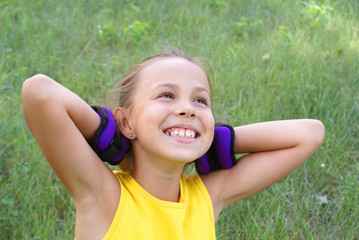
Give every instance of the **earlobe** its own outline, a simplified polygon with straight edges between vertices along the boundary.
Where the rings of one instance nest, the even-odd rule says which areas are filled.
[[[134,138],[133,129],[131,124],[129,120],[128,113],[125,109],[121,107],[117,107],[114,111],[114,113],[115,119],[119,129],[124,136],[129,139],[133,139]]]
[[[129,139],[131,139],[131,140],[135,138],[135,137],[134,133],[130,133],[129,135]]]

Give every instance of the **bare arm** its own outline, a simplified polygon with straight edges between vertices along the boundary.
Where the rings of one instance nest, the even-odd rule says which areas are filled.
[[[106,232],[117,206],[120,192],[118,186],[118,182],[110,169],[100,161],[95,153],[88,144],[87,141],[93,139],[98,127],[100,123],[100,118],[82,99],[64,87],[48,77],[44,75],[35,75],[24,82],[22,90],[23,102],[23,113],[26,121],[30,129],[47,160],[61,181],[69,191],[75,201],[77,214],[76,224],[76,228],[85,229],[91,229],[91,224],[96,225],[95,220],[99,221],[102,220],[105,225],[103,231]],[[77,238],[81,235],[81,231],[76,230]],[[102,229],[99,224],[97,229]]]
[[[235,153],[249,153],[239,159],[236,165],[231,169],[218,171],[214,172],[203,178],[213,200],[216,214],[218,214],[225,207],[232,203],[254,194],[270,186],[286,176],[298,167],[315,152],[322,142],[324,137],[324,126],[320,121],[314,120],[305,119],[301,120],[286,120],[260,123],[242,126],[235,128]]]

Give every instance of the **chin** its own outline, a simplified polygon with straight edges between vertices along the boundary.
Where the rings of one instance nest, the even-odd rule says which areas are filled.
[[[181,162],[186,164],[190,163],[194,161],[203,155],[204,154],[199,155],[198,153],[194,154],[193,152],[191,153],[186,154],[184,151],[182,151],[177,154],[174,151],[169,157],[169,159],[173,160],[171,161]]]

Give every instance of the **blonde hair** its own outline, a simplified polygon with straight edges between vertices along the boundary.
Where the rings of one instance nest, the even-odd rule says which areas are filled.
[[[200,58],[193,58],[186,53],[182,50],[178,48],[173,47],[165,50],[158,54],[153,55],[145,59],[141,62],[133,67],[122,79],[115,87],[112,91],[116,91],[119,95],[118,106],[128,110],[131,108],[133,100],[133,96],[137,86],[140,75],[144,68],[148,66],[156,61],[163,59],[170,58],[181,58],[187,60],[192,63],[198,66],[202,69],[206,76],[211,89],[210,79],[206,70],[207,68],[212,74],[212,70],[207,62]],[[134,157],[133,152],[130,146],[123,160],[119,165],[122,170],[131,172],[133,171]]]

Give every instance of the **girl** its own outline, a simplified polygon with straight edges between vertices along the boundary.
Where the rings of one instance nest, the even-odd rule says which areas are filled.
[[[131,146],[120,166],[123,171],[112,171],[99,158],[89,144],[94,141],[101,119],[97,113],[79,97],[47,76],[35,75],[24,82],[22,90],[23,102],[23,112],[28,125],[47,160],[74,200],[76,208],[75,236],[79,239],[215,239],[215,222],[221,211],[230,204],[263,190],[281,179],[298,167],[315,152],[324,139],[324,127],[320,121],[305,119],[267,122],[234,127],[234,153],[249,153],[240,158],[232,168],[213,171],[208,174],[184,176],[183,167],[205,154],[213,141],[215,124],[211,108],[211,96],[208,78],[200,64],[179,50],[171,50],[152,56],[133,68],[120,83],[120,94],[119,105],[113,112],[117,126],[122,135],[129,139]]]

